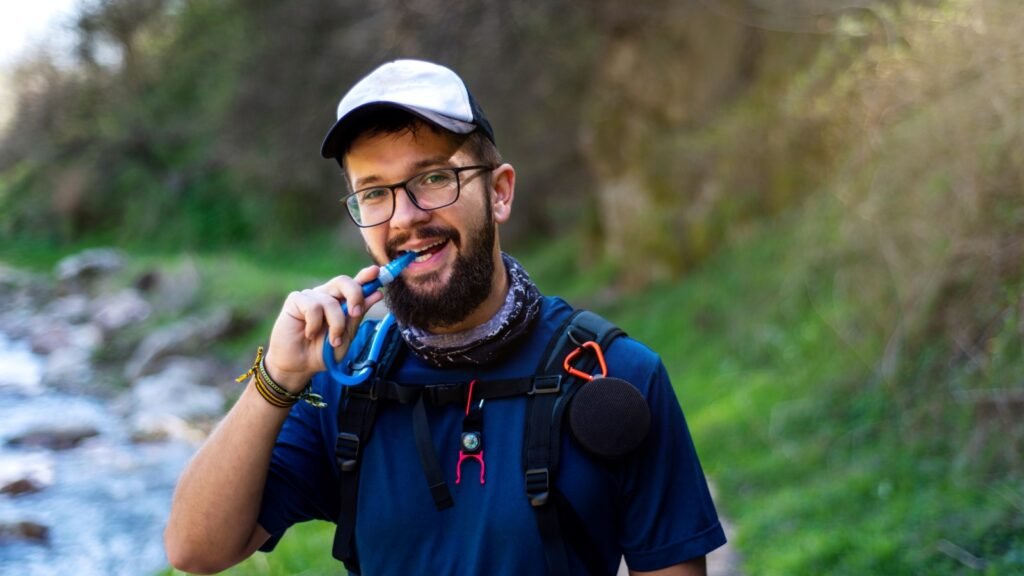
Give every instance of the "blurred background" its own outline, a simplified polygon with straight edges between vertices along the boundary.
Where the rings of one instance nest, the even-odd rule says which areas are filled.
[[[0,566],[0,573],[152,574],[165,567],[160,536],[174,482],[189,454],[239,392],[231,377],[245,370],[287,293],[363,266],[362,247],[339,202],[345,184],[336,164],[319,159],[319,145],[346,87],[384,61],[404,56],[434,60],[458,70],[488,113],[504,156],[519,173],[514,218],[501,232],[505,248],[523,261],[543,291],[600,311],[660,353],[668,366],[722,514],[733,522],[735,556],[724,574],[1024,574],[1024,12],[1012,0],[617,0],[528,2],[183,0],[37,1],[57,19],[19,44],[28,8],[0,8],[5,40],[0,86]],[[232,574],[337,573],[342,568],[330,558],[331,527],[313,524],[294,528],[273,555],[257,555]]]

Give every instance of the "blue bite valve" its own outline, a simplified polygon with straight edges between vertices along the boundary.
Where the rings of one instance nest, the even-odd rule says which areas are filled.
[[[366,360],[360,368],[347,373],[341,363],[336,361],[334,357],[334,349],[330,341],[329,333],[325,334],[322,349],[322,354],[327,372],[334,381],[345,386],[350,386],[362,383],[371,375],[376,362],[380,355],[384,338],[394,321],[393,317],[389,314],[377,325],[371,348]],[[414,252],[407,252],[380,268],[378,278],[362,286],[362,292],[365,298],[382,287],[391,283],[410,264],[414,261],[418,254]],[[348,316],[348,309],[346,303],[342,303],[342,311]]]
[[[393,260],[381,268],[378,277],[374,280],[366,284],[362,285],[362,293],[365,298],[377,291],[383,286],[390,284],[406,267],[414,261],[418,254],[410,251]],[[348,311],[347,303],[342,303],[342,310],[347,317]]]

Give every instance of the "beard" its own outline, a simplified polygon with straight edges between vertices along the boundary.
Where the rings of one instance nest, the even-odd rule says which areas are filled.
[[[401,325],[423,329],[448,327],[457,324],[466,318],[487,299],[491,291],[494,271],[493,252],[495,241],[492,207],[487,203],[482,227],[470,232],[464,242],[457,230],[435,226],[426,226],[415,231],[417,237],[446,239],[459,249],[450,277],[446,285],[430,289],[441,282],[440,272],[433,272],[418,279],[417,283],[427,290],[417,291],[401,275],[389,285],[385,295],[385,301],[390,311]],[[389,256],[393,258],[399,254],[391,246],[399,246],[408,240],[408,236],[395,238],[387,244]]]

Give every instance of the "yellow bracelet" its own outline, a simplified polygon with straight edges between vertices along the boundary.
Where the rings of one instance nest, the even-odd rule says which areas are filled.
[[[312,382],[308,383],[301,393],[297,394],[290,393],[271,378],[265,367],[264,349],[261,345],[257,351],[256,357],[252,366],[247,372],[236,378],[236,382],[241,382],[248,377],[253,376],[256,389],[265,400],[276,407],[289,408],[301,399],[315,408],[324,408],[326,404],[321,396],[312,392]]]

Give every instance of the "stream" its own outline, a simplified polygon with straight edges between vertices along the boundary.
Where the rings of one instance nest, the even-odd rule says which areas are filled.
[[[28,470],[47,485],[41,491],[16,496],[0,495],[0,524],[27,520],[46,526],[50,530],[46,542],[11,539],[0,539],[0,574],[35,575],[151,575],[167,565],[161,535],[169,512],[171,496],[177,477],[195,448],[181,441],[132,443],[126,422],[104,400],[56,391],[41,386],[42,362],[24,343],[10,341],[0,332],[0,480]],[[55,424],[78,424],[95,427],[100,433],[75,448],[61,451],[9,447],[6,441],[28,430]]]

